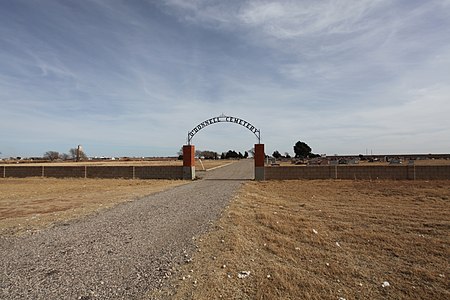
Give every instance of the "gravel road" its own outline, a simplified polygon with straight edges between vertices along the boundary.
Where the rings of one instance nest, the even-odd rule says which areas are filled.
[[[212,171],[202,172],[197,172],[197,177],[207,180],[247,180],[254,179],[254,161],[249,159],[250,160],[242,160],[230,164],[225,167],[220,168]]]
[[[206,173],[205,180],[197,181],[146,197],[132,202],[124,203],[106,211],[77,220],[68,222],[40,232],[36,234],[19,237],[0,236],[0,299],[140,299],[149,291],[162,286],[181,264],[187,263],[190,255],[195,249],[193,238],[206,231],[211,223],[218,218],[223,209],[240,186],[242,179],[253,178],[253,160],[245,160]]]

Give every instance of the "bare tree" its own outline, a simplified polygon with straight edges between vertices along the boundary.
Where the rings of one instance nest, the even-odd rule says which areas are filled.
[[[55,151],[46,151],[48,152],[44,153],[43,157],[48,160],[53,161],[59,159],[60,155],[59,156],[59,152]]]
[[[69,150],[69,154],[70,158],[71,158],[75,160],[79,159],[80,160],[87,160],[87,156],[82,149],[78,150],[77,148],[72,148]]]
[[[247,151],[252,157],[254,157],[255,153],[255,151],[254,147],[250,149]]]
[[[71,148],[69,151],[69,155],[71,159],[76,159],[77,155],[77,149],[75,148]]]
[[[63,161],[68,160],[70,159],[70,155],[66,153],[62,153],[61,155],[60,153],[60,157]]]
[[[196,150],[195,152],[195,156],[200,158],[209,159],[218,159],[218,153],[213,151],[207,150]]]

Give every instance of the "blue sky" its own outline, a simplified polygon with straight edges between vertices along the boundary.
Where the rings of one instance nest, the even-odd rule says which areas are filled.
[[[186,141],[187,131],[205,119],[224,114],[242,118],[260,128],[267,153],[293,151],[292,147],[298,139],[307,142],[316,153],[339,154],[364,154],[367,149],[375,154],[394,153],[450,153],[450,1],[376,0],[342,1],[338,0],[284,1],[206,1],[202,0],[132,1],[99,0],[69,1],[52,1],[0,0],[0,153],[0,157],[17,156],[39,156],[49,150],[66,152],[80,143],[90,156],[173,156]],[[245,151],[257,141],[249,130],[234,124],[220,124],[206,127],[194,137],[193,144],[199,149]]]

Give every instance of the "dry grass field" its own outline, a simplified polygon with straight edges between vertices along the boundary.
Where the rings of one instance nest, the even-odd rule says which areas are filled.
[[[195,161],[195,166],[197,171],[208,170],[223,166],[236,162],[235,160],[203,160],[200,162],[197,158]]]
[[[62,222],[80,217],[115,205],[122,202],[129,201],[178,185],[187,183],[186,181],[176,180],[132,180],[110,179],[56,179],[29,178],[25,179],[0,179],[0,234],[20,234],[26,232],[33,232],[52,225],[58,222]]]
[[[92,161],[70,162],[54,162],[38,163],[40,162],[32,163],[0,163],[0,166],[54,166],[120,166],[183,166],[183,160],[166,160],[144,161],[117,161],[106,160],[104,161]],[[227,164],[235,161],[228,160],[202,160],[201,162],[196,158],[196,169],[198,170],[209,169]]]
[[[80,217],[117,204],[121,202],[128,201],[166,189],[170,187],[187,183],[183,181],[165,180],[132,180],[110,179],[49,179],[38,178],[16,179],[12,178],[6,179],[0,177],[0,234],[20,234],[26,232],[32,232],[52,225],[56,223]],[[116,161],[82,162],[31,163],[11,164],[5,165],[36,166],[85,166],[115,166],[119,165],[130,166],[165,166],[182,165],[182,161],[176,160],[168,160],[166,161]],[[232,161],[210,160],[196,161],[197,170],[210,169],[222,166],[234,162]]]
[[[450,181],[290,181],[248,182],[232,202],[211,232],[196,239],[198,251],[174,281],[176,295],[174,299],[379,299],[450,299]],[[390,286],[382,286],[385,281]]]

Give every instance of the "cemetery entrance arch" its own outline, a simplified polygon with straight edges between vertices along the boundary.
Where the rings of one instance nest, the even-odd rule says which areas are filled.
[[[195,146],[191,144],[193,137],[202,129],[210,125],[221,123],[234,123],[242,126],[246,128],[254,134],[258,140],[258,142],[255,146],[254,160],[255,164],[255,180],[264,180],[264,160],[265,156],[264,151],[264,144],[261,144],[261,131],[250,123],[240,118],[232,116],[227,116],[222,114],[222,115],[208,119],[202,122],[189,131],[187,137],[187,145],[183,145],[183,179],[195,179]]]

